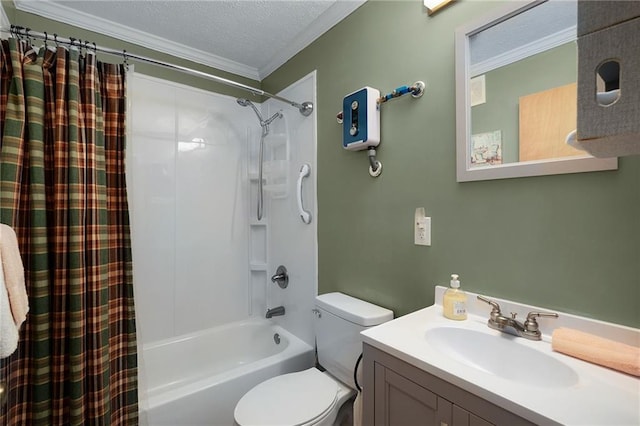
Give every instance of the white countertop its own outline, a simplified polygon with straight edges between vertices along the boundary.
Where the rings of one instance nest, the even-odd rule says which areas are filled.
[[[492,374],[451,358],[428,344],[425,335],[430,328],[458,327],[501,336],[501,331],[491,330],[486,324],[491,309],[488,305],[476,300],[476,294],[468,293],[467,309],[469,313],[467,321],[454,321],[443,317],[441,304],[436,304],[362,332],[363,341],[404,361],[535,423],[542,424],[556,423],[570,425],[640,425],[640,378],[586,362],[551,350],[550,340],[552,331],[557,327],[569,327],[635,346],[640,345],[640,330],[559,312],[559,319],[539,318],[539,322],[543,337],[541,341],[533,341],[522,338],[510,338],[509,344],[528,346],[570,367],[577,375],[576,383],[566,386],[546,386],[542,384],[527,384]],[[518,312],[521,319],[530,311],[549,311],[543,308],[521,304],[487,296],[500,304],[503,314]],[[441,302],[443,287],[436,287],[436,301]],[[495,357],[504,357],[505,361],[510,359],[510,353],[496,353]],[[532,367],[522,364],[523,369]]]

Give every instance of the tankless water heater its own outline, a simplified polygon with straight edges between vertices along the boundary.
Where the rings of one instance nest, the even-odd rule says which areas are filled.
[[[343,100],[343,148],[350,150],[357,151],[377,146],[380,142],[380,109],[377,101],[380,97],[380,93],[377,89],[369,87],[365,87],[346,96]]]

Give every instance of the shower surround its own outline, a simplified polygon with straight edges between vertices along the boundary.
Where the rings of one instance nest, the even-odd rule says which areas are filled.
[[[300,221],[296,201],[296,181],[302,164],[310,164],[312,173],[303,184],[304,205],[316,219],[316,116],[303,117],[297,109],[272,99],[257,105],[263,116],[270,117],[282,110],[282,117],[271,123],[269,135],[265,138],[264,167],[264,214],[261,220],[256,219],[258,154],[261,128],[251,108],[241,108],[234,98],[200,90],[135,73],[129,73],[128,182],[131,213],[135,295],[139,348],[141,410],[151,425],[160,424],[149,408],[149,388],[168,390],[163,397],[154,396],[153,410],[166,411],[157,401],[185,405],[181,408],[198,410],[201,416],[211,415],[211,423],[228,419],[234,408],[227,403],[227,410],[201,404],[229,391],[209,387],[206,395],[191,387],[186,396],[167,384],[158,383],[158,377],[169,377],[154,368],[155,362],[146,363],[145,356],[155,356],[162,343],[172,342],[174,354],[188,349],[189,336],[215,333],[215,329],[228,330],[237,325],[240,334],[246,321],[266,323],[260,330],[271,330],[277,325],[291,334],[287,341],[300,340],[294,345],[303,349],[296,362],[285,362],[273,370],[305,368],[313,364],[311,353],[314,342],[311,321],[311,311],[317,290],[317,239],[315,219],[308,225]],[[315,71],[279,93],[284,96],[302,101],[316,101]],[[289,287],[283,290],[269,280],[280,264],[286,265],[290,278]],[[204,346],[211,357],[198,357],[216,364],[216,353],[233,344],[233,339],[223,339],[217,343]],[[287,314],[266,320],[266,309],[284,305]],[[252,380],[263,381],[262,375],[242,374],[237,383],[246,386]],[[198,365],[195,369],[208,370],[208,365]],[[236,368],[231,360],[229,370]]]

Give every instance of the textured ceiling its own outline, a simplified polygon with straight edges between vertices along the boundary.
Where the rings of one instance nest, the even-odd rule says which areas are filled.
[[[158,50],[195,60],[201,55],[202,63],[252,78],[262,79],[362,4],[365,0],[212,0],[204,1],[174,0],[134,0],[124,1],[102,0],[15,0],[16,7],[56,20],[100,32]],[[180,55],[181,49],[186,54]]]

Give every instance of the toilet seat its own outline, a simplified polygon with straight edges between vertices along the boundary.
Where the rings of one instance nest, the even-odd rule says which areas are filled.
[[[269,379],[257,385],[243,396],[236,406],[234,416],[237,423],[242,426],[257,425],[304,425],[321,419],[335,407],[338,396],[339,386],[335,381],[315,368],[311,368],[300,372],[286,374]]]

